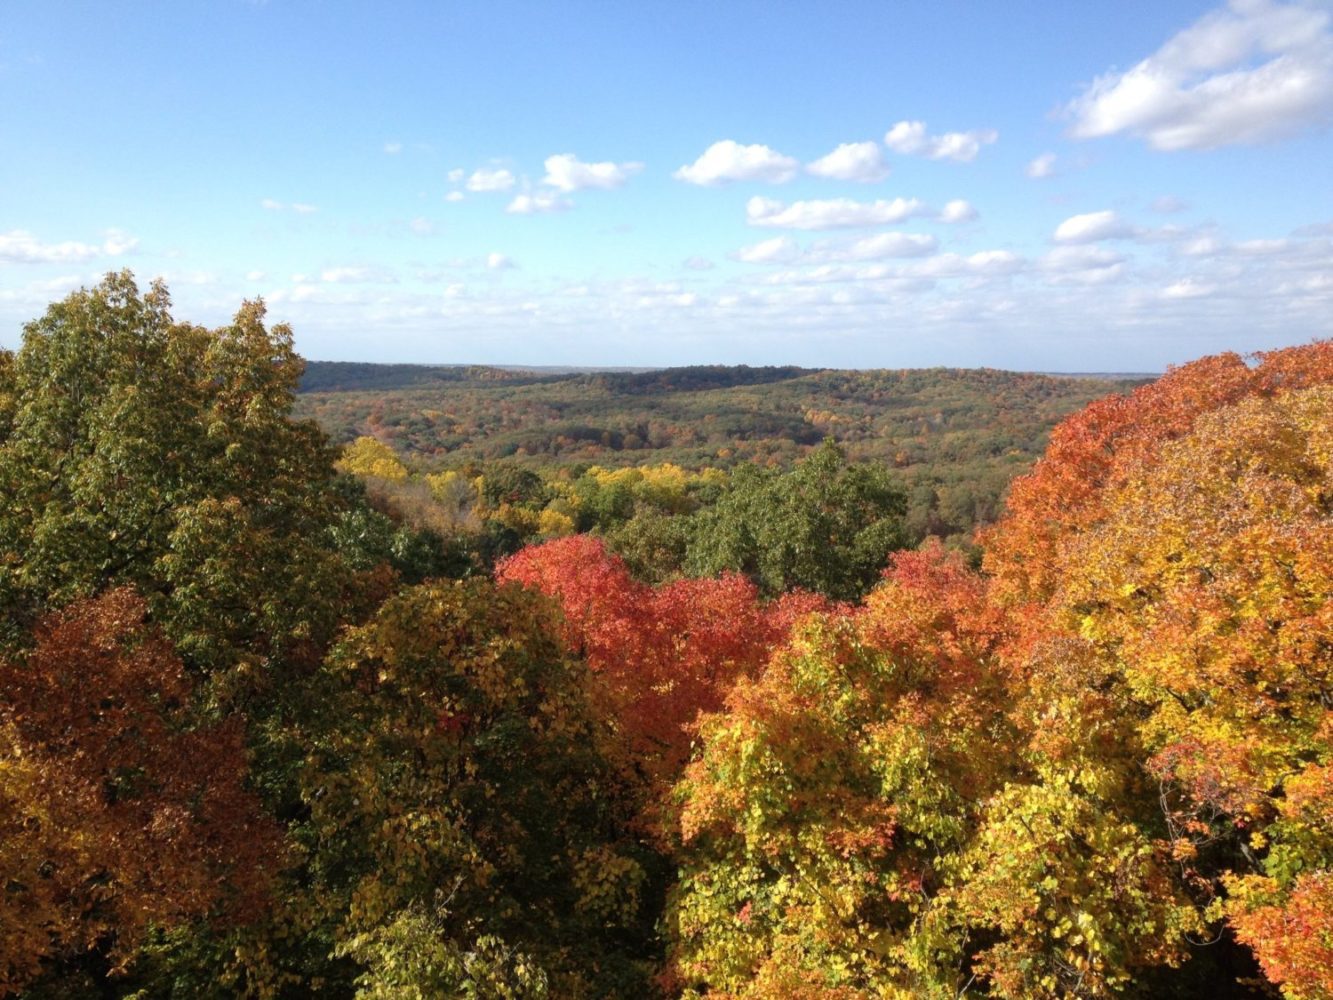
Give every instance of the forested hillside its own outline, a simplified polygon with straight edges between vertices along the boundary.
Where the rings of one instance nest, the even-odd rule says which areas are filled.
[[[537,473],[554,492],[589,469],[678,467],[691,473],[753,465],[789,467],[827,438],[836,442],[850,461],[889,465],[908,498],[908,532],[915,541],[931,534],[963,544],[975,528],[996,518],[1008,482],[1032,466],[1056,422],[1095,399],[1145,381],[1058,377],[990,370],[819,371],[795,368],[693,367],[646,372],[550,375],[497,369],[315,363],[308,366],[296,412],[315,418],[337,443],[371,436],[419,471],[461,470],[471,478],[500,463]]]
[[[819,443],[790,464],[582,470],[562,479],[508,463],[417,469],[372,435],[344,447],[295,413],[303,362],[256,302],[216,330],[174,319],[165,287],[140,292],[127,272],[51,305],[0,369],[0,997],[668,998],[725,1000],[1333,997],[1333,343],[1202,359],[1070,414],[978,540],[980,560],[910,532],[908,501],[889,467],[857,460],[855,440]],[[1049,380],[984,373],[749,373],[746,387],[701,388],[736,375],[707,369],[683,375],[696,406],[710,393],[825,393],[835,384],[932,385],[1012,385],[1012,413],[1025,392],[1053,406]],[[612,380],[650,399],[677,397],[671,371],[575,379],[581,393]],[[502,376],[506,393],[569,383]]]

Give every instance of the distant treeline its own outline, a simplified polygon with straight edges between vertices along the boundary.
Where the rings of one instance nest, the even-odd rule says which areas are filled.
[[[424,473],[454,469],[476,476],[478,464],[508,463],[532,471],[547,480],[577,480],[589,467],[618,468],[674,465],[686,470],[729,469],[748,463],[787,469],[827,438],[837,443],[850,462],[890,465],[908,497],[907,530],[914,542],[928,535],[961,541],[997,515],[1007,483],[1030,467],[1044,448],[1053,425],[1097,398],[1141,384],[1143,380],[1077,378],[977,369],[837,371],[791,367],[697,366],[642,372],[602,372],[556,375],[485,368],[312,362],[307,368],[296,412],[316,419],[336,442],[372,436]]]

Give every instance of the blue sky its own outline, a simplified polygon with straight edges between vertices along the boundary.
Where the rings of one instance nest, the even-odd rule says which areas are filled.
[[[0,27],[0,346],[12,346],[47,303],[120,267],[168,281],[179,318],[219,325],[243,299],[262,296],[308,357],[347,360],[577,364],[793,363],[845,367],[948,365],[1047,370],[1153,370],[1219,350],[1255,351],[1333,335],[1333,4],[1320,2],[839,3],[599,2],[592,3],[86,2],[10,0]]]

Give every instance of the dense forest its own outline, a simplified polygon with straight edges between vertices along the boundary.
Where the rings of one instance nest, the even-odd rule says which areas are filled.
[[[828,440],[853,464],[889,466],[906,502],[905,533],[910,545],[934,534],[955,547],[970,547],[974,529],[997,518],[1008,483],[1038,459],[1056,422],[1096,399],[1147,380],[1073,378],[984,370],[818,371],[788,367],[702,366],[655,371],[548,374],[491,368],[325,363],[307,365],[295,413],[316,419],[336,443],[359,441],[353,471],[415,473],[416,491],[372,486],[380,504],[420,511],[403,493],[427,494],[423,477],[435,474],[434,500],[455,525],[475,506],[482,521],[497,520],[496,499],[503,491],[513,498],[498,518],[516,533],[499,544],[513,547],[560,531],[566,517],[581,531],[596,531],[642,575],[681,570],[684,525],[673,525],[671,538],[662,538],[662,519],[708,507],[728,486],[730,472],[788,469]],[[472,503],[457,489],[441,492],[439,473],[491,481],[489,502]]]
[[[50,306],[0,368],[0,997],[708,998],[1325,998],[1333,985],[1333,342],[1197,360],[1137,388],[987,372],[864,373],[713,369],[562,377],[446,368],[443,374],[314,368],[304,394],[291,331],[246,302],[229,325],[211,330],[173,318],[166,289],[117,274]],[[914,513],[912,467],[979,458],[1013,458],[1018,477],[970,545]],[[596,452],[563,429],[597,429]]]

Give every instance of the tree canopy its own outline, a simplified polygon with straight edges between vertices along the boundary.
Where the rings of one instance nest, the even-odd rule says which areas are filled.
[[[1202,360],[1068,418],[972,552],[934,542],[907,549],[904,491],[886,464],[856,464],[832,441],[790,466],[578,468],[561,477],[502,462],[432,470],[369,436],[338,455],[317,427],[291,417],[302,362],[256,302],[216,331],[173,320],[166,291],[117,274],[52,306],[0,366],[0,997],[166,997],[783,998],[1333,998],[1333,343]],[[658,402],[678,392],[727,392],[728,372],[604,380]],[[767,388],[814,376],[778,371],[744,375]]]

